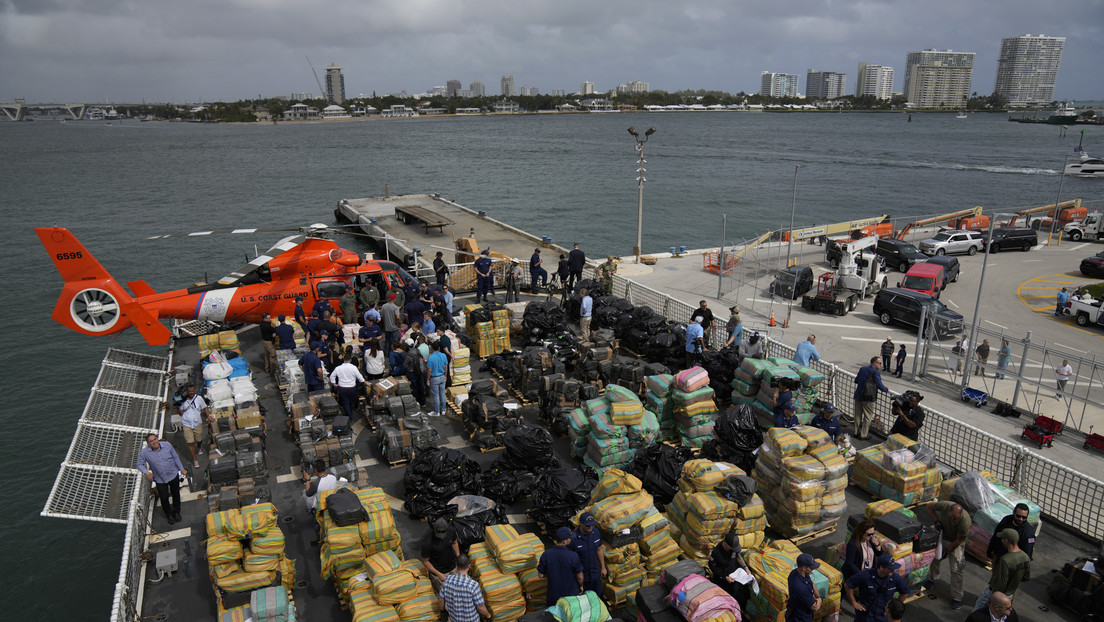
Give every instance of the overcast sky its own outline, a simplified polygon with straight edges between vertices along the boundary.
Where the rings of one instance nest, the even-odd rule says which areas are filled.
[[[750,2],[731,0],[361,0],[0,0],[0,102],[24,96],[27,102],[165,102],[230,101],[303,92],[319,93],[307,56],[321,75],[330,62],[343,67],[347,94],[419,93],[452,79],[484,82],[488,95],[500,94],[500,75],[513,74],[516,85],[576,92],[584,79],[604,91],[631,80],[647,81],[654,90],[711,89],[733,92],[758,92],[762,70],[798,74],[803,93],[807,68],[847,73],[847,93],[853,93],[858,61],[893,66],[896,71],[894,90],[901,90],[907,52],[933,48],[976,53],[972,90],[986,95],[992,92],[1001,38],[1027,33],[1066,37],[1055,97],[1059,99],[1104,99],[1104,0],[774,0]]]

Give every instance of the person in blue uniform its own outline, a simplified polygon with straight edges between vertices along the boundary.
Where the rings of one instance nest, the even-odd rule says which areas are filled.
[[[800,424],[798,420],[793,402],[793,394],[794,382],[788,378],[779,378],[779,387],[776,387],[774,411],[774,427],[792,428]]]
[[[273,329],[279,340],[278,349],[285,350],[292,350],[295,348],[294,333],[294,329],[286,323],[286,315],[282,314],[278,316],[279,324]]]
[[[841,433],[841,429],[838,417],[836,417],[836,409],[832,403],[825,403],[822,407],[820,412],[811,420],[810,425],[825,431],[834,442]]]
[[[543,553],[538,563],[537,570],[539,578],[547,579],[547,587],[546,606],[552,606],[562,597],[579,595],[582,591],[583,581],[583,567],[576,552],[571,548],[572,530],[565,526],[559,528],[556,533],[556,545]]]
[[[298,323],[303,330],[305,334],[309,333],[307,324],[308,320],[303,305],[303,298],[300,296],[296,296],[295,301],[294,318],[296,323]]]
[[[875,568],[861,571],[852,576],[844,584],[846,596],[854,608],[856,622],[888,622],[888,604],[898,594],[906,595],[911,593],[906,581],[894,571],[901,567],[889,554],[883,554],[878,557]],[[856,600],[856,590],[858,590],[858,596]]]
[[[328,299],[319,298],[313,307],[312,312],[313,315],[318,318],[322,318],[327,311],[332,313],[333,309]]]
[[[811,622],[814,612],[818,611],[822,603],[822,599],[810,577],[813,571],[819,567],[820,563],[815,561],[811,555],[803,553],[796,560],[797,566],[790,574],[788,578],[788,596],[785,618],[786,622]]]
[[[473,265],[477,274],[477,296],[476,300],[486,302],[488,291],[492,297],[495,295],[494,288],[494,281],[492,271],[492,261],[489,256],[489,250],[484,249],[480,257],[476,259]]]
[[[306,387],[308,392],[324,389],[324,368],[320,357],[321,347],[318,342],[311,342],[310,346],[311,350],[302,356],[299,361],[299,365],[303,370],[305,377]]]
[[[740,606],[742,611],[745,608],[750,597],[750,588],[729,576],[739,568],[748,569],[743,559],[738,535],[730,532],[716,546],[711,552],[708,565],[713,582],[732,596]]]
[[[538,288],[537,283],[540,279],[540,287],[547,287],[548,276],[548,272],[542,265],[542,260],[540,256],[540,248],[535,248],[530,260],[529,268],[531,275],[531,291],[535,294]]]
[[[589,591],[593,591],[600,595],[602,591],[602,580],[607,574],[602,536],[596,527],[597,522],[592,513],[586,512],[580,518],[580,523],[577,529],[572,532],[572,547],[578,556],[583,568],[583,589]]]

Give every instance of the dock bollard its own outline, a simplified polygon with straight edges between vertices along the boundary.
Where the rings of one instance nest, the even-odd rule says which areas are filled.
[[[678,253],[676,253],[677,249],[675,246],[671,246],[670,248],[669,246],[669,253],[673,256],[674,256]]]
[[[679,254],[685,254],[686,252],[686,246],[680,246],[679,249]]]

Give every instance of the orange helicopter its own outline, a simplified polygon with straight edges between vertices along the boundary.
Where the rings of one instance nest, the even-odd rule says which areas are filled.
[[[133,296],[102,266],[68,229],[58,227],[34,229],[65,282],[51,317],[60,324],[83,334],[97,336],[117,334],[133,325],[150,345],[166,345],[172,333],[160,320],[167,319],[258,323],[264,314],[293,316],[297,297],[301,297],[308,314],[317,300],[327,300],[335,310],[338,300],[349,286],[357,291],[368,282],[377,287],[386,301],[388,290],[418,284],[417,280],[396,263],[383,260],[368,260],[354,252],[339,248],[335,241],[318,237],[331,228],[324,225],[315,225],[301,230],[306,234],[285,237],[266,252],[216,282],[160,293],[141,280],[126,283]],[[225,233],[247,233],[288,229],[239,229]]]

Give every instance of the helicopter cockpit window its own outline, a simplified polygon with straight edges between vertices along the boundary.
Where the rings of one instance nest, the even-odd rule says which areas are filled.
[[[340,298],[344,293],[346,289],[346,283],[339,281],[330,281],[317,284],[317,290],[319,298]]]
[[[267,263],[266,263],[241,278],[237,285],[239,286],[260,283],[267,283],[271,281],[271,272]]]
[[[393,273],[388,273],[387,275],[389,284],[388,285],[388,289],[403,289],[405,286],[403,280],[397,274]]]
[[[420,284],[419,280],[401,267],[397,268],[397,269],[401,276],[404,283],[419,286]]]

